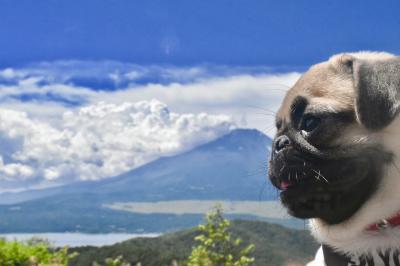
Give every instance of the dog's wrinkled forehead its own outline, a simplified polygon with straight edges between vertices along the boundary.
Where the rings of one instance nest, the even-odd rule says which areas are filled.
[[[344,58],[334,58],[326,62],[315,65],[308,70],[296,83],[288,92],[285,97],[280,108],[277,113],[277,119],[287,122],[290,122],[290,114],[291,108],[297,97],[303,97],[308,101],[307,109],[315,109],[319,111],[340,112],[354,109],[354,102],[355,94],[352,75],[348,70],[343,62]]]

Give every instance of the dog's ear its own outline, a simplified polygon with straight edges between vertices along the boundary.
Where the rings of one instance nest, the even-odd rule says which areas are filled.
[[[362,125],[371,130],[379,130],[389,125],[400,111],[400,56],[382,60],[367,60],[357,59],[349,55],[344,55],[341,59],[341,63],[347,71],[351,73],[354,80],[355,93],[355,109],[357,117]]]

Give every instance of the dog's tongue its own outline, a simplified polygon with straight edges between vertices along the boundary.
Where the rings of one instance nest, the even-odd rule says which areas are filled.
[[[282,190],[286,190],[291,184],[290,183],[286,181],[282,181],[280,185],[280,186]]]

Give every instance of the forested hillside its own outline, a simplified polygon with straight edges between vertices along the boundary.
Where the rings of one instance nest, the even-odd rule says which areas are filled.
[[[252,254],[255,259],[254,266],[271,266],[294,265],[303,265],[312,258],[317,249],[318,245],[313,240],[307,231],[301,230],[288,229],[278,225],[255,221],[243,221],[240,220],[232,222],[231,231],[233,235],[240,237],[243,241],[243,246],[251,243],[256,246]],[[94,247],[83,247],[71,249],[71,252],[78,251],[79,255],[71,261],[70,266],[85,266],[90,265],[94,261],[101,262],[110,257],[114,257],[123,256],[124,260],[136,265],[140,262],[142,266],[171,266],[173,261],[181,262],[189,256],[192,248],[197,243],[193,240],[197,233],[195,229],[166,234],[156,238],[137,238],[113,245],[98,248]]]

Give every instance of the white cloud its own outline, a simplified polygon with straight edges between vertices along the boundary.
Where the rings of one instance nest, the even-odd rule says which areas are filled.
[[[2,175],[0,178],[9,181],[17,179],[23,179],[21,180],[27,179],[33,176],[34,172],[34,170],[28,165],[26,165],[18,163],[14,163],[4,164],[3,159],[4,158],[0,157],[0,172]]]
[[[10,68],[7,68],[1,71],[0,72],[0,78],[8,79],[12,79],[15,78],[20,77],[14,69]]]
[[[158,99],[166,104],[174,110],[178,112],[225,114],[232,116],[239,125],[259,129],[271,136],[274,134],[273,127],[274,116],[270,113],[277,109],[287,89],[299,78],[300,74],[296,72],[277,74],[269,73],[267,68],[248,68],[208,67],[204,66],[183,68],[153,66],[147,67],[132,65],[127,66],[115,63],[109,63],[96,68],[95,63],[57,62],[52,70],[50,63],[40,65],[36,68],[19,70],[12,70],[15,75],[22,76],[16,84],[11,84],[0,85],[0,100],[3,106],[17,110],[25,111],[34,116],[45,116],[50,117],[75,107],[67,105],[93,105],[100,101],[120,104],[126,101],[135,102],[145,100]],[[70,83],[78,74],[85,77],[107,77],[116,84],[124,84],[124,88],[99,90],[83,84],[79,85]],[[29,101],[21,101],[20,97],[25,94],[34,95]],[[144,77],[148,78],[147,82],[132,83]],[[44,85],[39,82],[44,80],[52,81]],[[92,73],[89,68],[93,68]]]
[[[120,174],[162,156],[180,153],[202,143],[209,141],[227,133],[235,127],[230,118],[224,115],[192,114],[181,114],[170,112],[166,105],[156,100],[132,103],[114,104],[100,103],[82,108],[78,110],[65,112],[58,127],[30,117],[25,113],[18,111],[0,109],[0,148],[3,156],[0,160],[0,180],[10,181],[15,180],[38,179],[38,182],[44,181],[67,182],[78,180],[95,180]]]
[[[127,99],[131,101],[145,100],[156,98],[166,103],[172,108],[180,112],[190,111],[195,113],[205,111],[212,114],[221,113],[231,115],[239,125],[252,128],[256,128],[266,133],[271,136],[274,134],[274,116],[273,112],[276,111],[287,89],[294,84],[301,74],[296,73],[286,73],[288,74],[238,75],[218,78],[218,77],[204,79],[188,84],[180,83],[164,84],[148,84],[141,86],[133,86],[123,90],[109,92],[105,91],[99,92],[91,96],[91,101],[96,102],[105,100],[116,103],[120,103]]]
[[[0,109],[0,182],[8,182],[9,187],[15,185],[16,180],[28,182],[30,187],[39,187],[46,183],[68,182],[76,179],[91,180],[112,176],[134,168],[161,156],[178,153],[227,133],[235,124],[241,127],[257,128],[270,136],[274,134],[274,114],[287,90],[300,76],[298,72],[273,73],[266,67],[249,68],[217,66],[199,66],[182,68],[170,66],[142,66],[112,62],[99,62],[61,61],[61,62],[36,64],[26,68],[0,70],[0,101],[4,109]]]

